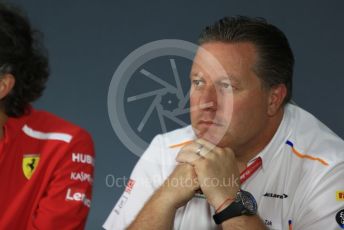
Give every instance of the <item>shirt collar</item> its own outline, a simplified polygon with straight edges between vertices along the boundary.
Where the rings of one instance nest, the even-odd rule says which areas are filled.
[[[34,109],[30,106],[24,115],[23,115],[19,117],[9,117],[4,126],[4,134],[3,139],[5,143],[16,136],[17,136],[18,133],[21,132],[23,126],[25,125],[29,118],[32,113],[33,113]]]
[[[265,148],[256,156],[248,162],[248,165],[252,164],[259,156],[262,160],[262,169],[264,170],[269,167],[269,165],[273,159],[273,158],[277,156],[280,151],[283,147],[286,140],[287,140],[291,133],[290,124],[291,117],[290,113],[289,104],[286,104],[284,108],[283,117],[281,122],[276,132],[271,140]]]

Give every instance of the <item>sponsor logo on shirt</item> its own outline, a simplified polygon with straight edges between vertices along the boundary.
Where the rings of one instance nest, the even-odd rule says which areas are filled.
[[[281,194],[283,195],[272,193],[266,193],[262,196],[274,198],[283,199],[287,198],[289,196],[286,194]]]
[[[339,201],[344,201],[344,191],[337,191],[336,194],[336,200]]]
[[[113,212],[114,212],[118,215],[120,215],[121,210],[125,205],[135,184],[136,181],[132,179],[129,179],[126,186],[125,191],[122,195],[115,207],[114,206]]]
[[[28,179],[30,179],[35,171],[38,165],[40,157],[39,154],[25,154],[24,156],[23,154],[22,164],[22,168],[24,176]]]
[[[336,216],[336,220],[339,225],[343,230],[344,228],[344,209],[340,210],[339,212],[337,212]]]
[[[125,194],[127,193],[123,193],[123,194],[113,210],[113,212],[114,212],[118,215],[120,215],[121,210],[125,205],[129,197]]]
[[[133,188],[135,184],[135,180],[131,179],[130,178],[125,189],[126,194],[127,193],[130,193]]]
[[[71,172],[70,177],[71,180],[81,181],[82,182],[86,181],[90,183],[91,184],[93,183],[93,179],[91,175],[92,174],[90,174],[83,172]]]
[[[89,164],[93,166],[94,166],[94,160],[92,156],[87,154],[81,153],[72,153],[72,161],[75,162],[87,164]]]
[[[91,203],[91,201],[86,195],[84,192],[77,189],[73,189],[69,188],[67,189],[66,198],[64,198],[68,201],[72,201],[81,202],[87,207],[90,207]]]
[[[272,226],[272,221],[270,220],[265,219],[264,222],[266,226]]]
[[[263,219],[264,223],[267,228],[265,229],[274,230],[280,230],[285,228],[282,228],[282,224],[280,219],[275,217],[276,218],[270,217],[265,218],[267,219]],[[287,228],[290,230],[293,228]]]

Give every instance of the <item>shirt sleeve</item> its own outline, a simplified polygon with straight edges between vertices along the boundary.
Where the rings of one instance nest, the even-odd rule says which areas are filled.
[[[162,149],[160,146],[159,136],[156,136],[142,156],[134,168],[126,187],[123,193],[104,224],[103,227],[108,230],[121,230],[126,228],[131,223],[147,201],[154,192],[163,182],[161,159]]]
[[[45,193],[40,200],[36,211],[28,227],[29,230],[33,229],[37,229],[41,230],[46,229],[84,229],[91,201],[94,165],[94,149],[93,142],[89,134],[84,131],[81,131],[73,137],[73,140],[62,154],[63,156],[57,164],[54,172],[51,178]]]
[[[339,229],[339,226],[336,220],[336,215],[340,210],[344,209],[344,202],[337,200],[336,194],[339,192],[344,190],[343,184],[344,172],[344,162],[340,162],[342,163],[338,164],[330,170],[320,178],[310,178],[310,180],[314,180],[318,182],[315,185],[312,190],[305,190],[303,191],[310,194],[306,194],[304,202],[300,205],[298,214],[293,217],[297,220],[294,225],[294,229],[297,230],[301,229],[303,230],[326,229]]]

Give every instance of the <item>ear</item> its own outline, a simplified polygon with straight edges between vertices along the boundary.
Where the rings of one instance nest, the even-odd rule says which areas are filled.
[[[278,112],[282,105],[285,97],[286,97],[287,93],[287,89],[285,85],[286,84],[278,84],[280,85],[273,86],[270,88],[269,97],[268,111],[267,111],[269,116],[273,116]]]
[[[13,75],[9,73],[4,73],[0,78],[0,100],[6,97],[10,92],[14,86],[15,84],[15,79]]]

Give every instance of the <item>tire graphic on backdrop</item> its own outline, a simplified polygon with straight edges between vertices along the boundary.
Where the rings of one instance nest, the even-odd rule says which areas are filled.
[[[148,43],[138,48],[131,53],[123,60],[114,73],[109,87],[108,96],[108,112],[111,124],[113,129],[122,143],[133,153],[140,157],[144,151],[148,146],[149,142],[142,138],[145,129],[149,129],[147,122],[151,117],[154,110],[158,116],[157,122],[159,125],[163,134],[167,131],[165,119],[168,119],[173,121],[181,127],[189,125],[178,116],[190,113],[191,108],[186,108],[189,100],[190,92],[183,92],[180,79],[176,57],[180,57],[192,61],[197,51],[207,54],[205,56],[217,64],[212,69],[222,74],[226,74],[224,69],[210,53],[193,43],[187,41],[172,39],[165,39]],[[161,88],[140,93],[135,93],[127,97],[125,93],[129,85],[130,80],[135,73],[139,73],[143,77],[160,85]],[[169,65],[174,79],[174,85],[155,74],[153,70],[144,68],[144,64],[156,58],[168,58]],[[154,98],[146,111],[137,111],[137,115],[140,116],[140,122],[133,126],[128,119],[125,110],[126,106],[131,103],[146,99],[147,97]]]

